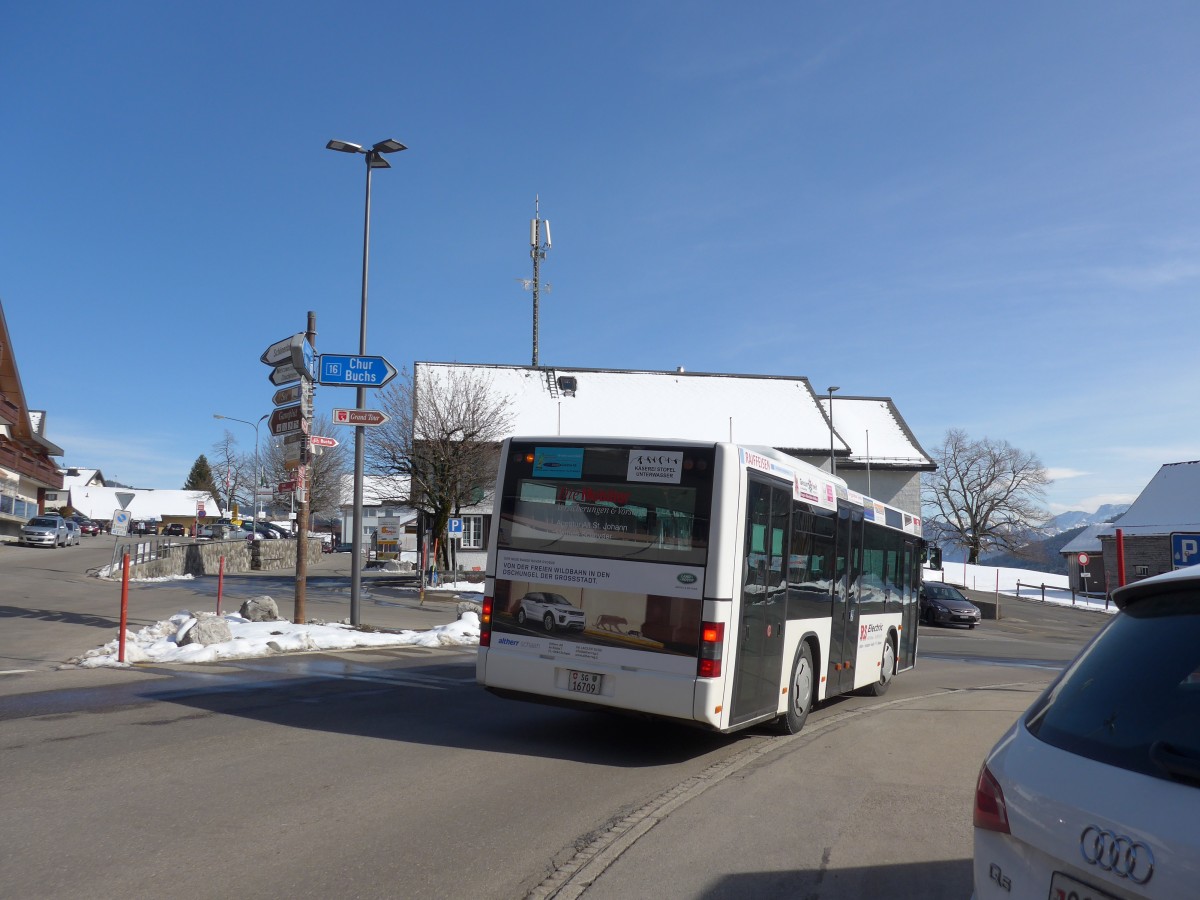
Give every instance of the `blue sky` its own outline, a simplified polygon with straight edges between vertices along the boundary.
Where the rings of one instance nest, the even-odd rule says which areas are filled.
[[[528,229],[536,193],[555,240],[541,274],[554,288],[541,302],[540,361],[550,365],[801,375],[849,394],[890,396],[929,451],[952,426],[1036,453],[1056,478],[1046,497],[1053,512],[1132,500],[1163,463],[1200,458],[1196,289],[1200,279],[1200,5],[1121,3],[391,3],[364,10],[333,3],[217,3],[53,2],[15,5],[0,14],[0,180],[0,289],[29,405],[48,410],[48,437],[66,449],[65,461],[141,487],[176,488],[227,427],[212,412],[254,421],[269,409],[272,389],[258,355],[317,313],[319,351],[357,353],[364,175],[361,159],[325,150],[330,137],[368,145],[392,136],[410,146],[373,179],[368,349],[401,366],[415,359],[527,364],[531,358]],[[317,411],[354,404],[352,390],[320,390]],[[251,450],[251,429],[232,422],[229,430]]]

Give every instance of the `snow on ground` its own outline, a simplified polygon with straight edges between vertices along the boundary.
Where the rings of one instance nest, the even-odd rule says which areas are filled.
[[[1019,568],[1004,568],[943,561],[942,570],[924,568],[923,580],[941,582],[973,590],[1029,600],[1043,600],[1048,603],[1086,608],[1115,614],[1118,608],[1112,603],[1106,604],[1104,596],[1087,597],[1076,592],[1073,596],[1066,574],[1045,573]]]
[[[286,652],[333,650],[373,647],[423,646],[427,647],[476,646],[479,639],[479,618],[475,612],[467,612],[457,621],[425,631],[376,632],[362,631],[345,624],[295,624],[285,620],[261,623],[250,622],[235,612],[223,616],[233,636],[231,641],[207,645],[177,643],[181,635],[196,622],[191,612],[185,610],[165,621],[126,634],[125,662],[118,661],[119,651],[117,638],[69,663],[81,667],[126,667],[138,663],[199,663],[270,656]],[[923,576],[926,581],[937,581],[981,591],[1063,605],[1070,605],[1116,613],[1115,604],[1106,606],[1103,598],[1072,597],[1066,576],[1021,569],[971,565],[949,562],[940,570],[924,569]],[[482,593],[484,584],[464,582],[441,583],[437,589],[465,593]]]
[[[197,620],[191,611],[184,610],[170,618],[135,632],[126,631],[125,661],[120,661],[119,637],[70,661],[68,665],[86,668],[105,667],[126,667],[136,663],[203,663],[221,660],[265,657],[285,652],[335,650],[375,647],[422,646],[428,647],[477,646],[479,638],[479,618],[475,612],[466,612],[457,621],[425,631],[373,632],[338,623],[311,623],[300,625],[284,620],[261,623],[251,622],[234,612],[223,616],[232,634],[232,640],[205,646],[197,644],[180,645],[178,641]],[[461,581],[440,583],[437,590],[482,594],[485,584]],[[192,579],[188,575],[157,578],[129,579],[140,583]]]
[[[235,612],[222,615],[232,634],[230,641],[207,645],[178,643],[181,636],[195,624],[196,618],[187,610],[134,633],[127,630],[125,661],[119,662],[118,638],[71,661],[70,665],[86,668],[105,667],[126,667],[136,663],[204,663],[222,660],[264,657],[286,652],[410,646],[437,647],[478,645],[480,620],[475,612],[467,612],[457,621],[425,631],[376,632],[359,630],[349,625],[311,623],[300,625],[284,620],[269,622],[251,622]]]

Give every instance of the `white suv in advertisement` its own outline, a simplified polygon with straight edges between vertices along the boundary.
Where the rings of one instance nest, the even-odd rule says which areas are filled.
[[[517,622],[524,626],[529,619],[542,623],[543,629],[549,632],[556,630],[583,630],[587,622],[584,612],[571,604],[566,598],[558,594],[549,592],[529,592],[521,599],[517,614]]]
[[[1120,611],[1004,736],[988,756],[979,774],[974,811],[974,887],[976,900],[1028,898],[1111,900],[1200,897],[1200,565],[1132,583],[1113,592]]]

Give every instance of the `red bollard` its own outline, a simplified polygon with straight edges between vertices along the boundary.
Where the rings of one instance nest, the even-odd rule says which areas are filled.
[[[124,553],[123,558],[123,573],[120,610],[119,641],[119,648],[118,661],[123,663],[125,659],[128,597],[129,573],[129,553]]]

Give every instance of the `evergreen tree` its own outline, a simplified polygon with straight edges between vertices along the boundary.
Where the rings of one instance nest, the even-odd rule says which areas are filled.
[[[201,454],[194,463],[189,475],[183,486],[185,490],[207,491],[215,498],[219,497],[213,474],[209,463],[205,455]]]

